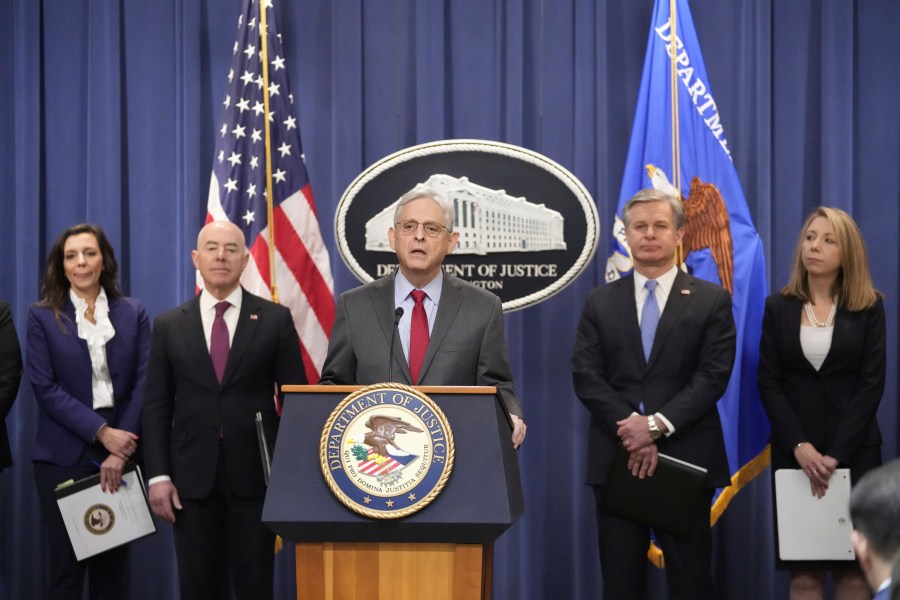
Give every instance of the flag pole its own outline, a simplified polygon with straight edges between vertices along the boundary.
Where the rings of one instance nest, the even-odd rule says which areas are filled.
[[[677,0],[670,0],[670,14],[669,18],[670,38],[670,71],[671,123],[672,183],[678,195],[677,200],[681,200],[680,144],[679,114],[678,107],[678,87],[677,64],[678,47],[677,26]],[[684,246],[679,242],[676,255],[676,262],[680,265],[684,265]]]
[[[275,260],[275,225],[273,217],[273,191],[271,161],[271,139],[269,118],[270,110],[270,103],[268,69],[267,27],[266,22],[266,0],[258,0],[260,7],[260,19],[259,23],[260,41],[260,50],[263,84],[262,92],[264,107],[265,157],[266,179],[266,196],[268,235],[268,251],[270,278],[270,291],[274,302],[279,303],[276,279]]]

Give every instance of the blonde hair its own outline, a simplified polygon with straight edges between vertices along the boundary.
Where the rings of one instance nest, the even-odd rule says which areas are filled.
[[[808,281],[808,273],[802,261],[802,248],[806,234],[813,220],[820,217],[825,218],[830,224],[834,232],[840,254],[840,268],[832,288],[832,295],[836,297],[839,308],[856,312],[874,306],[880,294],[874,287],[868,265],[868,255],[864,241],[857,225],[850,215],[840,209],[820,206],[807,218],[801,229],[794,253],[792,273],[787,284],[781,291],[781,295],[794,297],[805,302],[811,302],[811,297]]]

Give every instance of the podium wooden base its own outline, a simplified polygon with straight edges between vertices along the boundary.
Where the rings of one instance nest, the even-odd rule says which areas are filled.
[[[297,595],[298,600],[402,600],[490,600],[492,555],[492,544],[384,543],[297,543],[296,550]]]

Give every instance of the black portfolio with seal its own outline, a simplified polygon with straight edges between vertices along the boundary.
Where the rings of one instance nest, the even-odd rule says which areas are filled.
[[[707,472],[705,468],[659,453],[659,460],[652,477],[638,478],[628,468],[629,454],[621,445],[617,451],[608,480],[603,488],[602,507],[606,512],[679,535],[684,535],[687,531],[694,513],[694,508],[703,488],[703,481]]]

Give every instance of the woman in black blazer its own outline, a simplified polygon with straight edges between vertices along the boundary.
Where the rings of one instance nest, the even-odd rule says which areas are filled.
[[[827,493],[829,481],[836,468],[850,468],[852,482],[881,462],[881,434],[875,417],[885,384],[886,354],[885,314],[880,294],[875,290],[869,272],[867,252],[857,225],[845,211],[821,206],[806,219],[795,251],[792,272],[788,285],[766,300],[758,375],[759,391],[772,428],[771,450],[773,475],[777,469],[802,469],[809,478],[811,493],[821,498]],[[823,598],[825,570],[832,570],[835,583],[835,599],[870,598],[863,575],[854,561],[778,561],[778,568],[791,570],[790,599]]]

